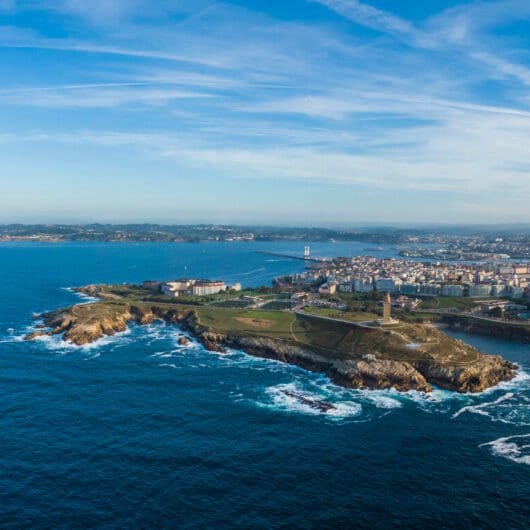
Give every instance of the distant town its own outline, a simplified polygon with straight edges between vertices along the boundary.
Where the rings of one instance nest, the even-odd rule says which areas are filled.
[[[510,262],[467,263],[427,262],[388,258],[381,259],[370,256],[355,256],[320,260],[312,259],[306,271],[276,278],[275,285],[278,289],[296,293],[294,296],[300,299],[305,298],[308,304],[314,306],[334,306],[340,309],[346,309],[349,295],[355,295],[358,300],[379,300],[380,306],[383,293],[391,295],[393,308],[420,312],[424,310],[430,313],[458,313],[521,321],[527,324],[530,318],[528,307],[530,300],[530,264]],[[307,246],[304,252],[305,259],[310,259],[309,250]]]
[[[320,291],[330,295],[337,291],[348,292],[366,292],[379,291],[409,295],[459,297],[499,297],[521,298],[530,294],[530,265],[525,263],[475,263],[471,264],[436,262],[424,262],[389,258],[381,259],[369,256],[341,258],[311,264],[307,271],[277,280],[280,284],[290,284],[302,288],[320,281],[324,282],[320,287]]]
[[[221,225],[211,224],[179,225],[135,224],[117,225],[109,224],[69,225],[33,225],[11,224],[9,225],[0,225],[0,241],[23,241],[46,242],[80,241],[133,242],[186,242],[219,241],[223,242],[246,241],[307,241],[316,242],[345,241],[360,241],[395,244],[406,244],[412,240],[406,233],[390,229],[376,229],[340,230],[325,228],[311,228]]]
[[[81,224],[77,225],[63,224],[59,225],[51,224],[10,224],[0,226],[0,242],[29,242],[54,243],[67,241],[94,242],[269,242],[340,242],[355,241],[367,243],[366,253],[381,249],[369,245],[393,245],[397,254],[402,257],[441,261],[483,261],[530,260],[530,226],[523,225],[519,226],[411,228],[372,226],[349,229],[336,229],[317,227],[293,227],[245,226],[208,224],[171,225],[149,224]]]

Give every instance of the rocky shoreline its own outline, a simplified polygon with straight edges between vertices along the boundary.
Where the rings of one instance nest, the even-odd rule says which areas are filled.
[[[494,325],[487,325],[483,322],[471,319],[465,316],[456,315],[454,316],[444,316],[442,322],[451,329],[457,331],[462,331],[474,334],[503,339],[526,343],[530,343],[530,327],[526,326],[520,326],[512,325],[508,322],[504,323],[494,323]]]
[[[217,333],[200,324],[196,310],[182,307],[141,304],[127,304],[109,301],[103,303],[83,304],[40,315],[44,322],[42,328],[26,336],[27,341],[44,335],[48,336],[62,334],[64,340],[80,346],[94,342],[101,338],[125,331],[130,323],[148,324],[158,320],[179,326],[202,344],[207,350],[223,352],[229,348],[242,350],[253,356],[272,359],[299,366],[304,369],[325,374],[336,384],[351,388],[388,389],[392,388],[402,391],[416,390],[430,393],[433,385],[457,392],[480,392],[501,382],[510,380],[516,375],[517,366],[497,356],[479,354],[475,362],[464,364],[428,360],[414,361],[402,361],[385,358],[383,354],[362,356],[344,359],[325,356],[303,345],[264,336],[250,336],[234,333]]]

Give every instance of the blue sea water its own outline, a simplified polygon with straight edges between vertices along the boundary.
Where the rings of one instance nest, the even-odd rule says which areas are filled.
[[[79,298],[65,288],[93,282],[129,282],[186,275],[219,278],[252,286],[270,283],[274,276],[303,269],[305,263],[254,253],[255,249],[301,253],[299,244],[260,243],[158,244],[0,244],[0,526],[10,528],[152,528],[156,527],[203,528],[220,527],[267,528],[528,528],[530,519],[530,385],[525,370],[530,372],[530,346],[471,335],[457,335],[486,352],[500,354],[522,365],[521,377],[475,397],[438,390],[428,397],[415,393],[345,390],[331,384],[325,377],[273,361],[255,359],[235,350],[224,356],[206,351],[199,345],[178,346],[179,328],[158,324],[138,328],[88,347],[76,348],[55,338],[26,343],[20,338],[33,324],[31,314],[79,302]],[[285,396],[285,388],[335,402],[337,411],[321,414]],[[366,253],[364,243],[312,245],[313,253],[321,255],[348,255]],[[395,255],[395,250],[386,246],[379,255]]]

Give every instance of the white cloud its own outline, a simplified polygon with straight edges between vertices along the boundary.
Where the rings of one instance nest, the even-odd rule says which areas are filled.
[[[305,186],[309,183],[340,184],[348,194],[359,188],[396,192],[443,192],[472,198],[474,194],[504,203],[530,193],[530,175],[527,161],[530,150],[530,106],[521,95],[530,81],[530,69],[512,58],[524,58],[524,51],[505,53],[510,44],[496,45],[500,38],[482,39],[498,15],[503,21],[514,15],[494,2],[468,4],[415,24],[355,0],[316,0],[348,19],[393,36],[411,45],[405,52],[388,39],[363,39],[335,31],[331,22],[315,24],[279,21],[222,3],[208,11],[207,4],[175,25],[166,21],[155,25],[135,15],[145,9],[140,3],[117,2],[113,6],[75,2],[56,2],[57,12],[67,13],[67,25],[75,17],[90,22],[90,40],[69,37],[53,39],[14,27],[0,29],[0,44],[10,48],[41,48],[33,54],[69,64],[55,87],[39,68],[30,68],[31,76],[3,80],[0,103],[3,112],[17,112],[17,107],[67,108],[84,119],[83,109],[114,109],[111,122],[108,113],[95,114],[100,123],[109,123],[108,130],[10,135],[6,120],[0,142],[78,143],[87,154],[103,149],[132,152],[145,160],[162,160],[182,175],[197,176],[212,174],[219,178],[282,179]],[[495,79],[496,93],[484,95],[480,87]],[[120,20],[115,29],[105,27],[104,20]],[[115,132],[122,116],[125,132]],[[46,131],[45,123],[36,122],[35,130]]]
[[[142,83],[101,83],[99,84],[71,85],[0,90],[0,103],[24,106],[67,108],[117,108],[121,106],[138,103],[146,105],[159,105],[166,104],[174,100],[208,98],[212,95],[204,92],[196,92],[168,87],[155,87]]]
[[[358,23],[379,31],[410,36],[415,34],[416,30],[412,24],[405,20],[388,12],[373,7],[368,4],[355,0],[312,0],[321,4],[345,17]]]
[[[492,76],[498,75],[501,78],[513,78],[518,80],[525,85],[530,85],[530,68],[517,64],[511,62],[498,57],[490,53],[484,52],[476,52],[471,56],[475,59],[480,61],[493,68]]]

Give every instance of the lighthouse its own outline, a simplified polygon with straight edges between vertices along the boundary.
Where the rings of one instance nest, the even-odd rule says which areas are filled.
[[[310,259],[310,248],[309,246],[305,246],[304,249],[304,259]]]
[[[383,323],[385,324],[392,323],[391,308],[391,299],[390,294],[391,293],[387,292],[384,302],[383,307]]]

